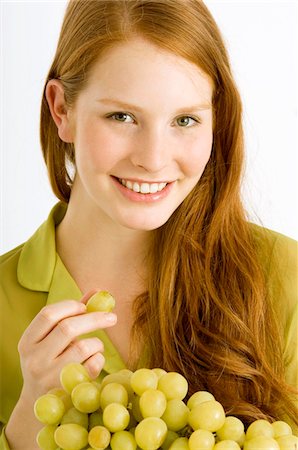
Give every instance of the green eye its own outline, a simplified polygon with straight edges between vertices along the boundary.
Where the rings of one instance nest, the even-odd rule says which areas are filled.
[[[187,127],[195,125],[197,122],[198,124],[198,120],[195,119],[189,116],[182,116],[177,119],[178,126],[179,125],[181,127]]]
[[[134,120],[129,114],[122,112],[117,112],[108,116],[108,118],[110,118],[120,122],[126,122],[131,123],[129,122],[134,122]]]

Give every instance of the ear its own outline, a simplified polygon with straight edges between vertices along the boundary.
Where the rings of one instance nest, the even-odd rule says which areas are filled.
[[[71,124],[70,122],[69,111],[65,101],[64,90],[62,84],[59,80],[53,79],[47,83],[45,94],[52,117],[56,125],[58,130],[58,134],[61,140],[67,143],[73,143],[73,136]]]

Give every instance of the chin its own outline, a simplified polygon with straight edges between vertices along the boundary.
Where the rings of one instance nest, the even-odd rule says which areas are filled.
[[[168,221],[169,217],[158,218],[154,218],[150,217],[146,218],[144,216],[142,217],[134,220],[133,221],[131,217],[130,220],[125,221],[121,224],[124,226],[131,229],[141,231],[152,231],[159,228],[163,225]]]

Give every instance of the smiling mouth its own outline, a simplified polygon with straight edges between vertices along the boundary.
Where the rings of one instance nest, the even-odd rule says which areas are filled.
[[[148,194],[153,194],[161,191],[166,187],[168,183],[167,182],[157,183],[149,183],[145,182],[141,183],[134,181],[127,180],[119,178],[118,177],[118,181],[124,186],[128,189],[132,191],[137,193]]]

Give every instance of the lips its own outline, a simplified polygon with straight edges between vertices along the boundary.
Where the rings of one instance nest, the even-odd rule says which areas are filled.
[[[168,183],[166,182],[162,182],[158,183],[154,182],[153,183],[147,182],[140,182],[128,180],[120,178],[118,178],[118,181],[124,186],[128,189],[132,191],[137,193],[148,194],[154,194],[161,191],[166,187]]]
[[[119,178],[115,176],[112,176],[112,179],[115,186],[126,199],[133,202],[147,204],[152,204],[160,201],[166,198],[170,193],[175,185],[175,181],[160,181],[150,182],[146,180],[134,179],[129,179]]]

